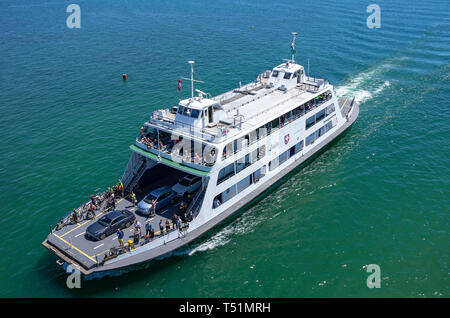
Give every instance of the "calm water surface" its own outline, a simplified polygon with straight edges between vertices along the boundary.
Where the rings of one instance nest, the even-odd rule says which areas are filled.
[[[450,66],[450,6],[448,1],[376,1],[381,9],[381,29],[369,29],[366,25],[368,1],[256,1],[246,0],[210,1],[78,0],[81,10],[81,30],[66,28],[68,1],[5,0],[0,3],[1,30],[0,35],[0,198],[2,205],[0,228],[2,235],[0,269],[0,296],[5,297],[415,297],[449,297],[449,255],[450,167],[449,130]],[[292,31],[297,31],[297,62],[306,65],[309,58],[311,74],[327,77],[340,95],[354,95],[360,103],[360,116],[348,134],[306,168],[293,174],[264,197],[203,239],[173,256],[119,276],[83,281],[81,290],[69,290],[65,285],[66,275],[55,263],[56,257],[41,245],[49,230],[63,215],[86,200],[93,191],[110,186],[121,176],[130,155],[129,146],[152,110],[172,106],[191,92],[185,86],[180,94],[177,90],[177,78],[190,75],[187,60],[195,59],[196,79],[204,81],[198,88],[215,95],[252,80],[262,70],[273,67],[288,57]],[[382,281],[380,290],[366,288],[366,264],[379,264]],[[122,82],[121,73],[128,73],[128,81]]]

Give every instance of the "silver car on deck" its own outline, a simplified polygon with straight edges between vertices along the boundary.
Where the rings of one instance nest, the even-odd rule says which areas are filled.
[[[201,187],[202,181],[201,177],[188,175],[184,177],[179,181],[179,182],[172,187],[173,192],[175,192],[177,196],[182,197],[186,195],[186,194],[190,194],[192,193]]]

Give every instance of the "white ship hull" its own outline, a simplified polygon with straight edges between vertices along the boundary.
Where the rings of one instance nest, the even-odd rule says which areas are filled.
[[[132,154],[122,178],[124,189],[114,208],[100,202],[94,219],[72,222],[61,221],[42,244],[60,257],[67,264],[71,264],[85,274],[115,270],[149,261],[166,255],[193,241],[255,199],[293,170],[306,164],[319,154],[355,121],[359,113],[359,105],[349,98],[337,98],[332,85],[324,79],[307,76],[302,66],[289,60],[270,71],[265,71],[253,82],[215,97],[203,98],[209,94],[199,91],[199,97],[193,97],[193,64],[191,60],[191,98],[182,101],[171,110],[164,109],[153,112],[138,136],[134,145],[130,146]],[[126,232],[125,246],[119,247],[113,231],[108,229],[109,236],[103,235],[95,242],[96,233],[89,233],[89,226],[100,218],[105,219],[112,209],[126,211],[142,224],[151,224],[156,233],[143,236],[140,228],[130,228],[130,222],[124,227],[111,221],[110,229],[121,228]],[[185,192],[185,197],[178,196],[170,189],[192,189],[192,193]],[[139,209],[130,201],[135,195],[140,202]],[[141,208],[148,209],[154,202],[155,207],[154,214]],[[188,180],[196,180],[194,185]]]

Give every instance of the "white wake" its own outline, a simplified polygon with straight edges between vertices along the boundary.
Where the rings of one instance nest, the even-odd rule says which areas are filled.
[[[341,97],[346,96],[354,96],[356,101],[359,103],[365,102],[373,98],[378,94],[391,85],[390,81],[383,78],[384,73],[388,71],[391,67],[391,63],[386,63],[365,72],[360,73],[355,76],[350,78],[345,82],[343,84],[336,87],[336,92],[337,96]]]

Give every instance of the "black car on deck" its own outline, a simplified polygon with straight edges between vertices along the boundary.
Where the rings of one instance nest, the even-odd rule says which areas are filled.
[[[86,229],[86,237],[97,240],[102,240],[113,233],[117,232],[117,229],[121,229],[126,228],[132,225],[135,219],[135,215],[131,212],[127,210],[115,210],[108,213],[101,217],[98,221],[91,225]]]

